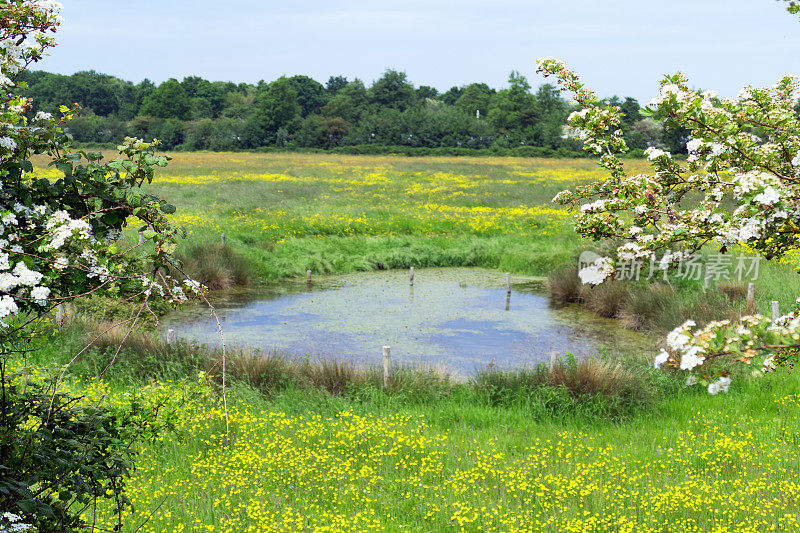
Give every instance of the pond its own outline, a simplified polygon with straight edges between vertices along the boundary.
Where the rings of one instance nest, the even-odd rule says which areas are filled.
[[[390,346],[392,360],[399,363],[432,365],[457,375],[468,375],[492,363],[500,368],[530,366],[550,360],[552,354],[591,357],[604,350],[614,353],[633,354],[652,350],[653,342],[648,336],[621,328],[616,321],[599,317],[576,306],[551,308],[540,279],[511,276],[511,295],[507,291],[505,274],[496,271],[472,268],[418,269],[411,287],[408,271],[383,271],[317,278],[310,289],[305,283],[290,282],[245,290],[219,292],[210,297],[221,321],[227,345],[248,346],[266,352],[275,351],[291,357],[331,357],[367,364],[380,364],[382,346]],[[162,324],[164,331],[174,328],[177,337],[213,346],[221,344],[216,322],[206,307],[191,305],[166,317]]]

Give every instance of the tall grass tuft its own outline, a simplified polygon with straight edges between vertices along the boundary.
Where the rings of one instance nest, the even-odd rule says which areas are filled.
[[[212,290],[226,289],[235,286],[243,286],[248,285],[253,277],[254,268],[250,261],[236,252],[229,246],[224,246],[220,243],[214,242],[199,242],[190,245],[184,250],[179,250],[176,255],[181,262],[184,273],[191,278],[200,282]]]
[[[628,285],[621,281],[611,280],[595,286],[587,284],[582,285],[580,289],[581,297],[585,303],[586,307],[600,316],[610,318],[618,317],[621,311],[625,308],[628,303],[629,296]]]
[[[551,303],[558,305],[569,303],[575,303],[581,301],[581,281],[578,275],[578,269],[575,267],[566,267],[555,271],[548,276],[545,285],[550,297]]]
[[[725,282],[718,285],[718,290],[729,300],[736,302],[740,302],[745,300],[747,295],[747,283],[741,282]]]
[[[656,282],[651,284],[641,285],[635,285],[630,288],[627,303],[618,315],[624,327],[636,330],[642,329],[659,330],[671,329],[684,320],[684,312],[682,308],[681,301],[674,289],[665,283]]]
[[[550,370],[548,376],[548,381],[551,386],[564,386],[575,397],[586,395],[602,395],[609,398],[620,398],[631,403],[643,403],[646,399],[646,387],[641,377],[619,362],[613,362],[605,359],[593,358],[587,358],[576,362],[569,360],[556,362]]]
[[[537,414],[546,417],[562,416],[567,412],[578,412],[589,418],[621,420],[646,407],[650,402],[652,393],[644,376],[619,363],[601,359],[583,359],[578,361],[569,355],[565,360],[556,362],[552,367],[541,365],[531,368],[506,371],[494,370],[480,371],[473,381],[473,386],[484,395],[491,405],[527,405]]]
[[[227,370],[237,379],[250,387],[268,395],[276,391],[282,390],[297,383],[297,374],[294,367],[288,359],[275,352],[263,354],[244,349],[234,351],[227,361]],[[218,365],[212,367],[211,375],[221,380],[221,369]]]
[[[367,372],[350,362],[325,358],[321,358],[314,362],[307,361],[300,364],[297,368],[297,372],[301,378],[314,388],[325,390],[334,395],[340,395],[354,388],[363,386],[367,381]]]

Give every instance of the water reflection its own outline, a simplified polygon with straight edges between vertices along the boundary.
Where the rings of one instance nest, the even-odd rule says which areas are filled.
[[[254,290],[224,292],[213,297],[228,343],[278,351],[297,356],[329,356],[373,364],[380,363],[382,346],[391,345],[393,359],[400,362],[436,364],[456,373],[469,374],[493,361],[500,369],[549,361],[551,353],[573,353],[579,357],[594,355],[603,346],[614,352],[632,352],[652,349],[649,337],[620,329],[615,321],[601,318],[575,307],[552,309],[542,292],[540,282],[512,277],[510,293],[503,273],[485,269],[418,269],[412,286],[407,271],[384,271],[315,279],[311,290],[304,284],[282,284]],[[211,345],[219,344],[217,328],[207,309],[194,305],[166,318],[164,329],[175,329],[178,336]]]

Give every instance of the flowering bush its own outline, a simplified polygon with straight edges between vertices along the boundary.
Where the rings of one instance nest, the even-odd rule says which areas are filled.
[[[76,112],[63,106],[61,118],[45,113],[27,116],[31,101],[22,95],[27,87],[18,81],[20,73],[55,44],[52,37],[60,21],[60,3],[50,0],[7,0],[0,5],[0,472],[0,512],[4,512],[0,524],[19,531],[28,522],[44,531],[68,531],[83,524],[80,514],[97,498],[113,499],[121,525],[122,510],[127,502],[123,493],[124,480],[132,467],[128,450],[133,434],[128,429],[142,422],[101,407],[74,407],[78,399],[57,393],[57,382],[36,387],[32,381],[21,388],[8,374],[9,356],[24,354],[37,332],[32,326],[58,303],[93,292],[140,300],[139,315],[153,296],[177,303],[186,299],[185,290],[199,291],[198,284],[188,279],[180,283],[167,276],[180,232],[166,218],[176,208],[157,197],[143,192],[142,186],[152,181],[155,168],[165,166],[169,158],[155,154],[158,143],[127,138],[118,148],[121,157],[104,163],[100,154],[73,152],[61,128]],[[119,244],[123,229],[131,218],[138,220],[142,239],[151,244],[143,257],[127,253],[142,243],[127,248]],[[46,155],[63,176],[53,180],[33,177],[31,156]],[[147,426],[150,432],[169,424],[163,421]],[[135,326],[139,314],[129,320]]]
[[[557,194],[555,202],[580,208],[576,216],[576,231],[595,240],[609,239],[619,243],[612,257],[601,257],[578,273],[584,283],[599,284],[613,275],[621,261],[651,260],[665,270],[712,242],[718,244],[722,253],[734,244],[744,244],[768,259],[777,258],[800,245],[800,123],[794,108],[798,101],[798,80],[786,75],[771,88],[744,87],[735,98],[721,98],[713,91],[691,91],[682,73],[663,78],[659,95],[650,102],[644,112],[688,131],[691,137],[687,144],[688,157],[684,163],[674,160],[669,152],[652,147],[645,152],[655,172],[629,175],[619,155],[627,150],[622,134],[620,108],[602,104],[561,61],[550,58],[538,60],[539,71],[556,77],[562,89],[571,91],[580,109],[569,116],[569,126],[583,142],[585,149],[600,156],[600,165],[607,170],[611,178]],[[743,318],[741,323],[713,322],[698,331],[690,330],[695,324],[690,321],[675,329],[667,338],[667,347],[655,360],[656,366],[666,364],[692,373],[689,383],[704,383],[712,394],[729,389],[728,362],[756,366],[755,375],[774,369],[786,354],[800,346],[800,316],[795,310],[774,323],[759,315]],[[721,357],[727,364],[710,364]]]
[[[63,116],[58,119],[40,111],[32,120],[24,115],[31,102],[20,94],[27,87],[16,81],[21,71],[42,56],[45,50],[54,44],[50,35],[59,23],[59,4],[51,1],[15,0],[5,5],[0,12],[3,21],[0,38],[0,343],[5,346],[31,317],[40,316],[53,304],[86,292],[101,291],[119,295],[148,297],[154,292],[177,302],[185,299],[184,288],[196,290],[198,286],[188,280],[183,287],[165,275],[180,232],[169,223],[166,215],[175,211],[173,206],[141,190],[141,186],[152,181],[154,169],[167,165],[168,157],[155,155],[158,141],[147,143],[137,139],[127,139],[118,147],[121,157],[109,162],[102,162],[99,154],[69,151],[69,139],[59,127],[74,116],[74,111],[62,107]],[[117,242],[130,216],[139,219],[142,237],[155,245],[144,261],[152,266],[148,272],[137,272]],[[29,159],[38,153],[53,157],[51,164],[64,174],[62,179],[31,178],[32,165]]]

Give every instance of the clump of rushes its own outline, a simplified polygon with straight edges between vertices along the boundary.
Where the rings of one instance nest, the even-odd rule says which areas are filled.
[[[566,267],[557,270],[548,276],[545,284],[549,294],[551,302],[556,305],[561,305],[569,303],[575,303],[581,301],[581,281],[578,275],[578,269],[575,267]]]
[[[558,361],[551,366],[541,365],[531,368],[504,371],[500,370],[483,370],[473,379],[473,385],[492,405],[527,405],[544,417],[562,416],[564,410],[581,413],[591,418],[621,420],[647,405],[651,399],[651,388],[647,386],[645,376],[620,363],[596,358],[577,360],[569,354],[564,360]]]
[[[682,306],[680,298],[672,287],[664,283],[655,282],[643,285],[634,285],[630,287],[627,302],[619,314],[623,326],[632,330],[649,329],[658,330],[672,328],[676,324],[684,320],[685,311]]]
[[[181,262],[184,273],[191,278],[200,282],[212,290],[226,289],[235,286],[245,286],[249,284],[253,276],[254,269],[250,262],[244,257],[236,252],[229,246],[224,246],[220,243],[212,242],[201,242],[189,245],[186,250],[179,250],[176,255]]]
[[[576,302],[600,316],[618,319],[623,327],[634,330],[648,330],[658,332],[668,331],[692,317],[701,325],[711,321],[725,319],[736,320],[742,312],[755,312],[754,305],[750,309],[746,303],[747,283],[724,282],[703,292],[700,281],[677,287],[665,282],[653,280],[647,282],[639,281],[609,280],[599,285],[582,284],[575,267],[558,269],[548,277],[546,284],[552,305],[561,305]]]
[[[587,284],[581,286],[580,291],[581,297],[588,309],[603,317],[614,318],[618,317],[621,311],[627,305],[629,297],[629,292],[627,284],[621,281],[609,281],[595,286]]]

